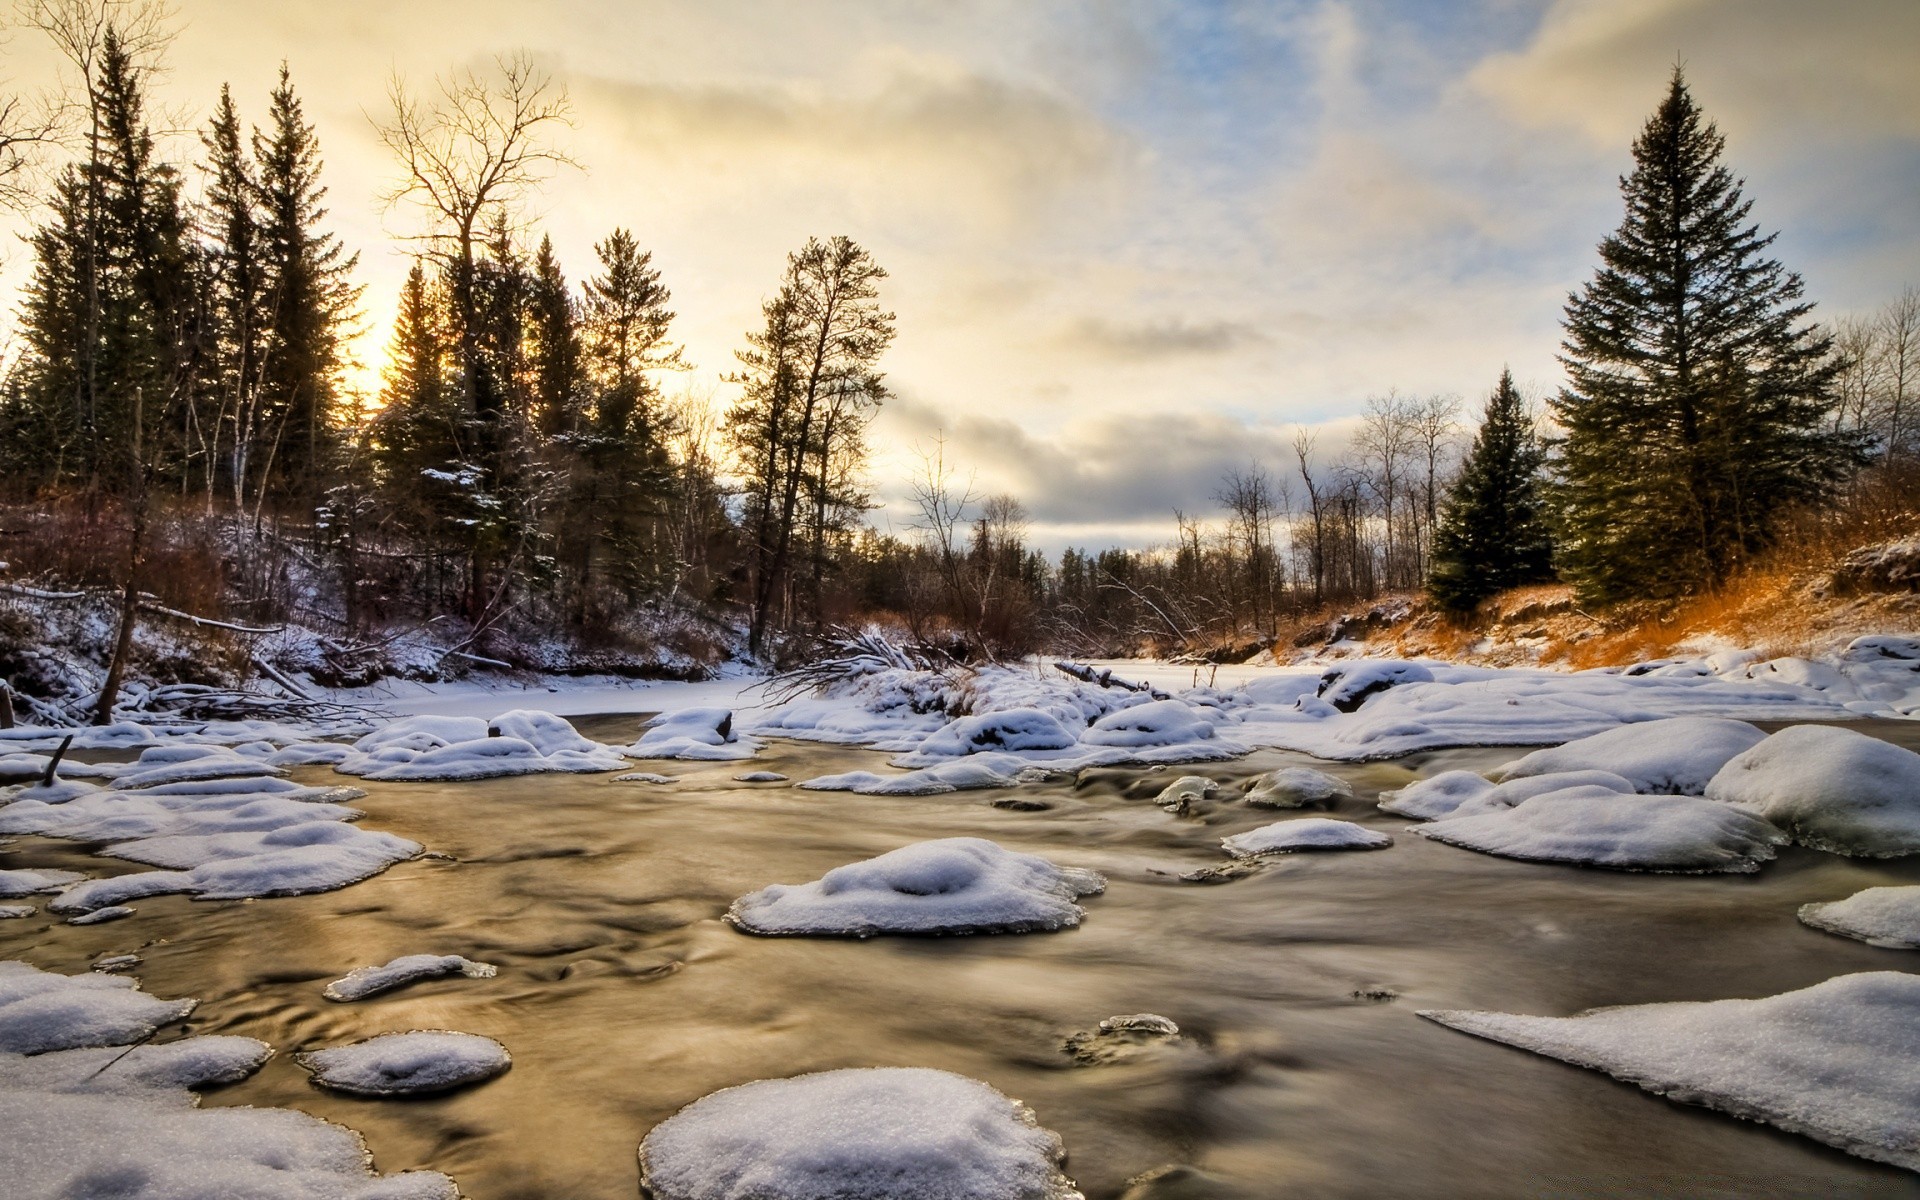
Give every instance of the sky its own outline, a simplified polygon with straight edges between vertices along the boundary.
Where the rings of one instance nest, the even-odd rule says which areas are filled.
[[[1174,509],[1206,517],[1223,474],[1258,463],[1287,478],[1295,429],[1314,429],[1324,458],[1338,453],[1370,395],[1450,393],[1474,410],[1505,366],[1538,395],[1557,387],[1560,307],[1595,267],[1595,246],[1621,219],[1617,181],[1676,61],[1727,144],[1780,260],[1802,274],[1823,318],[1873,309],[1920,279],[1920,5],[1909,0],[1348,0],[1254,3],[1105,0],[405,0],[183,0],[158,97],[183,129],[202,121],[225,81],[256,122],[283,58],[321,138],[333,227],[360,257],[367,326],[355,349],[368,373],[378,369],[417,217],[379,203],[396,170],[375,133],[394,77],[425,91],[437,76],[525,49],[571,96],[575,122],[558,141],[582,166],[557,172],[525,205],[576,281],[591,273],[593,243],[623,225],[651,250],[679,314],[674,330],[697,369],[667,382],[728,402],[725,376],[791,252],[812,236],[851,235],[891,273],[882,293],[900,332],[884,364],[893,393],[872,431],[876,525],[906,534],[914,521],[908,484],[938,440],[963,485],[1020,498],[1037,547],[1147,545],[1171,537]],[[56,62],[34,31],[14,28],[1,54],[8,88],[30,91],[52,80]],[[9,296],[28,263],[16,220],[0,248]]]

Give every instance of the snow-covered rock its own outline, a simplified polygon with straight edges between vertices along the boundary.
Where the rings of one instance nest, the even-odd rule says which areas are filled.
[[[382,781],[461,781],[544,773],[588,773],[619,770],[626,764],[621,751],[581,737],[566,720],[549,713],[515,709],[489,721],[470,717],[418,716],[396,721],[360,738],[334,768],[341,773]]]
[[[1167,811],[1179,815],[1185,815],[1194,811],[1196,807],[1214,796],[1219,791],[1219,785],[1213,780],[1200,776],[1189,775],[1177,778],[1163,788],[1155,798],[1156,804]]]
[[[1578,786],[1595,786],[1628,794],[1636,790],[1631,780],[1608,771],[1582,770],[1512,778],[1497,785],[1468,771],[1448,771],[1396,791],[1382,793],[1378,807],[1397,815],[1426,820],[1485,814],[1510,808],[1534,796]]]
[[[1327,818],[1310,817],[1280,821],[1221,840],[1223,848],[1234,857],[1255,857],[1265,854],[1301,851],[1379,849],[1393,844],[1391,836],[1350,822]]]
[[[772,885],[735,901],[727,915],[728,921],[743,931],[766,935],[820,935],[867,937],[879,934],[952,934],[1050,931],[1077,925],[1085,912],[1073,900],[1104,890],[1104,879],[1095,872],[1057,865],[1041,857],[1013,852],[981,838],[948,838],[913,844],[869,860],[838,867],[816,882],[798,885]]]
[[[1083,1064],[1102,1065],[1128,1061],[1149,1052],[1182,1043],[1177,1022],[1158,1014],[1138,1013],[1110,1017],[1100,1021],[1095,1028],[1074,1033],[1064,1040],[1063,1047],[1069,1055]]]
[[[31,916],[37,911],[34,905],[0,905],[0,919],[18,919]]]
[[[1321,675],[1316,692],[1317,699],[1341,713],[1353,713],[1373,695],[1402,684],[1433,682],[1434,676],[1427,667],[1416,662],[1397,660],[1362,660],[1333,667]]]
[[[340,822],[320,821],[281,826],[268,831],[159,837],[107,847],[106,854],[172,869],[90,880],[65,890],[49,906],[55,912],[86,911],[158,894],[187,893],[206,900],[287,896],[334,890],[359,882],[422,853],[420,844],[387,833],[365,830]]]
[[[1053,715],[1035,707],[993,712],[958,718],[925,739],[916,750],[920,758],[944,758],[975,754],[985,751],[1033,751],[1064,750],[1075,746],[1080,739]]]
[[[732,777],[735,782],[752,783],[771,783],[786,782],[789,778],[784,774],[772,771],[755,771],[739,774]]]
[[[134,789],[166,784],[235,778],[262,779],[283,775],[283,771],[258,759],[240,754],[229,748],[212,745],[162,745],[145,749],[136,761],[114,778],[110,786],[116,789]]]
[[[1258,807],[1287,809],[1302,808],[1332,809],[1340,799],[1353,799],[1352,787],[1339,778],[1310,768],[1289,766],[1266,773],[1249,782],[1245,791],[1245,803]]]
[[[1096,719],[1078,739],[1090,745],[1126,747],[1164,746],[1205,740],[1214,737],[1214,724],[1205,718],[1203,711],[1176,699],[1166,699],[1123,708]]]
[[[1744,721],[1704,717],[1682,717],[1636,723],[1530,753],[1500,769],[1506,779],[1590,770],[1607,771],[1632,781],[1634,791],[1701,796],[1712,777],[1730,760],[1762,741],[1766,734]]]
[[[1767,998],[1650,1004],[1606,1008],[1567,1018],[1461,1011],[1430,1011],[1419,1014],[1455,1029],[1603,1072],[1679,1102],[1701,1105],[1807,1136],[1858,1156],[1920,1171],[1920,1089],[1913,1084],[1920,1059],[1920,976],[1890,971],[1845,975],[1808,988]]]
[[[796,785],[807,790],[845,791],[870,795],[930,795],[956,791],[1015,786],[1024,782],[1054,778],[1057,769],[1035,765],[1027,759],[1008,753],[984,753],[957,760],[944,761],[899,775],[888,776],[873,772],[861,771],[812,778]]]
[[[322,993],[327,999],[342,1002],[355,1001],[396,989],[421,980],[457,974],[469,978],[490,978],[498,975],[495,965],[470,960],[458,955],[417,954],[398,957],[383,965],[359,967],[329,984]]]
[[[0,961],[0,1052],[15,1054],[40,1054],[56,1050],[124,1044],[150,1037],[160,1026],[184,1018],[195,1008],[195,1000],[163,1000],[144,994],[131,978],[93,973],[70,976],[40,970],[20,961]]]
[[[1510,858],[1662,873],[1752,872],[1776,855],[1774,847],[1787,837],[1765,821],[1729,806],[1696,797],[1628,794],[1588,784],[1528,798],[1512,808],[1439,820],[1415,829],[1418,834],[1440,842]]]
[[[0,870],[0,897],[11,898],[58,891],[85,878],[81,873],[50,869],[16,869],[12,870]]]
[[[441,1030],[423,1030],[382,1034],[357,1043],[322,1050],[297,1053],[294,1061],[312,1073],[312,1082],[332,1090],[367,1096],[413,1095],[445,1091],[491,1079],[507,1071],[512,1058],[501,1043],[479,1035]]]
[[[1879,947],[1894,949],[1920,949],[1920,886],[1888,886],[1865,889],[1843,900],[1804,904],[1798,911],[1799,919],[1811,927],[1860,940]]]
[[[663,713],[649,721],[643,736],[623,751],[630,757],[641,759],[677,759],[701,761],[732,761],[750,758],[761,744],[751,739],[742,739],[735,728],[734,715],[730,709],[705,707],[684,709]]]
[[[1752,811],[1788,832],[1800,844],[1847,855],[1890,857],[1920,852],[1920,754],[1839,726],[1801,725],[1781,730],[1725,764],[1706,789],[1707,797]]]
[[[67,924],[77,926],[84,926],[107,923],[127,918],[136,914],[136,909],[123,905],[109,905],[80,913],[69,918]]]
[[[1080,1195],[1063,1173],[1064,1149],[1058,1136],[1040,1127],[1030,1109],[981,1082],[924,1067],[839,1070],[751,1083],[719,1091],[693,1103],[650,1131],[640,1146],[641,1186],[655,1200],[1077,1200]]]

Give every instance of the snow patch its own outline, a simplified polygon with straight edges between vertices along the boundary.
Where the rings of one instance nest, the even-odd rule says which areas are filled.
[[[1328,818],[1296,818],[1266,825],[1254,830],[1223,839],[1221,844],[1228,853],[1236,857],[1249,858],[1265,854],[1301,851],[1379,849],[1392,845],[1392,836],[1349,822]]]
[[[490,978],[496,976],[498,969],[494,965],[470,960],[458,955],[439,955],[419,954],[398,957],[383,965],[355,968],[344,977],[331,983],[322,991],[326,999],[341,1002],[355,1001],[396,989],[421,980],[457,974],[469,978]]]
[[[512,1058],[501,1043],[479,1035],[441,1030],[426,1030],[383,1034],[344,1046],[295,1054],[295,1062],[312,1073],[312,1082],[328,1089],[363,1096],[409,1095],[441,1092],[491,1079],[507,1071]]]
[[[1464,848],[1515,859],[1665,873],[1750,873],[1775,856],[1775,846],[1787,840],[1784,834],[1763,820],[1726,805],[1695,797],[1624,794],[1602,786],[1584,785],[1553,791],[1525,800],[1512,808],[1439,820],[1413,830],[1419,835]]]
[[[1920,949],[1920,886],[1889,886],[1865,889],[1844,900],[1803,905],[1798,911],[1799,919],[1811,927],[1860,940],[1879,947],[1894,949]]]

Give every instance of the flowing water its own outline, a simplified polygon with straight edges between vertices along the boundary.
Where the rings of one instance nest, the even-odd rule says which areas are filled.
[[[419,840],[437,853],[335,894],[235,903],[148,898],[132,920],[79,929],[34,918],[0,924],[0,956],[72,973],[103,953],[138,951],[142,984],[155,995],[202,997],[191,1031],[258,1036],[282,1051],[257,1077],[209,1095],[206,1104],[290,1105],[363,1131],[383,1172],[428,1167],[452,1174],[472,1199],[635,1197],[637,1142],[656,1123],[710,1091],[751,1080],[847,1066],[932,1066],[979,1078],[1029,1103],[1069,1147],[1069,1169],[1092,1200],[1253,1197],[1920,1196],[1914,1176],[1418,1019],[1415,1009],[1463,1007],[1561,1015],[1600,1005],[1768,995],[1852,971],[1920,967],[1920,955],[1877,949],[1800,926],[1796,906],[1877,885],[1920,883],[1920,862],[1856,861],[1790,848],[1755,877],[1645,876],[1512,862],[1424,841],[1369,802],[1422,767],[1491,768],[1513,750],[1442,751],[1391,764],[1315,765],[1349,779],[1360,798],[1333,814],[1399,835],[1385,852],[1297,855],[1224,883],[1183,882],[1181,874],[1224,862],[1217,839],[1287,815],[1223,803],[1202,820],[1171,817],[1145,798],[1183,771],[1094,771],[1074,783],[916,798],[865,797],[732,781],[744,769],[778,769],[796,778],[879,765],[869,752],[781,742],[750,764],[641,764],[681,778],[674,786],[616,782],[609,776],[545,776],[474,783],[369,785],[366,824]],[[772,882],[799,882],[914,840],[972,834],[1108,874],[1081,928],[1056,934],[929,939],[764,939],[733,932],[719,918],[733,898]],[[511,1049],[514,1069],[496,1081],[438,1098],[360,1101],[313,1089],[288,1052],[414,1027],[489,1034]],[[354,1005],[322,1000],[321,986],[352,967],[419,952],[457,953],[499,965],[497,979],[434,981]],[[1186,1036],[1093,1066],[1075,1060],[1062,1042],[1113,1014],[1169,1016]],[[62,843],[25,838],[5,851],[6,865],[122,869]],[[1233,782],[1304,757],[1269,753],[1193,771]],[[638,717],[580,720],[588,736],[629,741]],[[994,807],[1013,795],[1049,806],[1038,812]],[[1150,1184],[1128,1180],[1173,1165]]]

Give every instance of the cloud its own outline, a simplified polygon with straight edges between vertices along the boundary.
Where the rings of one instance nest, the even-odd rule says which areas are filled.
[[[1135,359],[1154,359],[1220,355],[1269,340],[1266,334],[1248,322],[1227,320],[1197,321],[1178,316],[1138,321],[1104,317],[1083,317],[1068,324],[1058,337],[1061,344],[1077,351]]]

